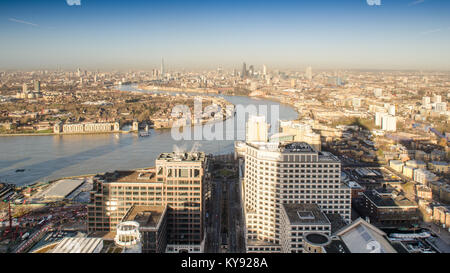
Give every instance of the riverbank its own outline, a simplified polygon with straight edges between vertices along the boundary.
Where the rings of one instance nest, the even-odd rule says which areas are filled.
[[[0,134],[0,137],[17,137],[21,136],[25,137],[34,136],[55,136],[74,135],[90,135],[109,134],[127,134],[132,133],[134,132],[126,131],[112,131],[110,132],[95,132],[75,133],[36,133],[12,134]]]
[[[166,87],[157,86],[153,86],[137,85],[137,88],[142,90],[149,91],[154,91],[156,92],[160,91],[165,92],[186,93],[195,93],[214,94],[219,94],[219,91],[215,89],[206,89],[186,88]]]
[[[88,134],[59,137],[53,135],[38,137],[25,136],[17,137],[0,138],[0,181],[21,186],[38,182],[51,181],[66,177],[95,173],[102,173],[117,170],[127,170],[151,166],[161,153],[173,151],[175,145],[187,150],[198,142],[202,146],[198,149],[208,154],[222,154],[234,152],[234,142],[239,139],[214,141],[200,140],[188,140],[178,141],[172,138],[171,130],[152,130],[151,137],[137,138],[135,133],[121,134],[119,138],[106,134]],[[292,120],[297,118],[298,112],[291,107],[268,100],[252,98],[247,96],[232,96],[211,94],[210,96],[220,96],[234,105],[241,105],[245,107],[249,105],[267,105],[270,110],[270,105],[279,105],[280,115],[280,120]],[[235,122],[236,132],[245,132],[245,122]],[[120,91],[133,92],[138,92],[136,86],[122,86]],[[219,134],[224,134],[223,129],[218,125]],[[19,169],[25,169],[24,173],[15,173]],[[270,112],[265,114],[270,120]],[[231,119],[237,119],[231,115]]]

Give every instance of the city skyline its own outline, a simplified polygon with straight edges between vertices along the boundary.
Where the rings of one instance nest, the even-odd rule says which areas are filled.
[[[167,262],[158,259],[150,264],[186,270],[270,269],[278,266],[272,253],[290,254],[295,269],[302,254],[367,253],[430,254],[450,253],[450,37],[450,2],[441,0],[278,0],[188,0],[131,1],[69,0],[0,1],[0,228],[0,253],[59,253],[150,254],[171,253],[176,255]],[[248,253],[265,254],[253,259]]]
[[[450,5],[447,1],[382,1],[380,6],[368,4],[367,0],[353,1],[267,1],[263,2],[245,1],[161,1],[149,3],[142,1],[108,1],[108,5],[102,1],[88,0],[72,5],[65,1],[32,1],[22,0],[0,4],[0,34],[4,41],[0,46],[0,69],[73,69],[80,66],[89,69],[148,69],[160,66],[163,55],[168,69],[211,69],[221,65],[224,69],[239,68],[239,64],[245,62],[259,68],[265,65],[279,69],[303,69],[309,65],[317,69],[341,69],[450,70],[449,60],[450,53],[447,49],[450,45],[450,20],[447,15]]]

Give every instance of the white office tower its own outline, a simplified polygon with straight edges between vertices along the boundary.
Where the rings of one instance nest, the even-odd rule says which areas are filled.
[[[375,88],[374,91],[374,96],[377,97],[382,97],[383,93],[383,90],[380,88]]]
[[[422,100],[422,105],[425,106],[429,105],[431,102],[431,101],[430,97],[423,97]]]
[[[267,75],[267,66],[265,65],[263,65],[263,75]]]
[[[386,114],[382,116],[382,130],[392,132],[396,132],[396,128],[397,118],[393,116]]]
[[[313,76],[312,67],[307,67],[305,73],[305,77],[309,80],[311,81]]]
[[[385,117],[386,113],[382,112],[376,112],[375,117],[375,122],[376,126],[377,126],[381,127],[382,125],[382,120],[384,115]]]
[[[274,135],[270,137],[270,142],[304,142],[308,144],[318,151],[321,151],[321,135],[314,132],[311,125],[293,121],[280,121],[280,133]]]
[[[441,113],[442,113],[447,111],[447,103],[443,102],[439,102],[441,103],[436,103],[435,106],[435,111]]]
[[[160,71],[161,77],[165,78],[163,77],[165,77],[165,72],[166,74],[165,70],[165,66],[164,59],[163,57],[161,60],[161,67]]]
[[[142,241],[141,234],[139,230],[140,225],[136,222],[132,221],[127,221],[129,222],[124,222],[117,225],[116,235],[114,239],[116,245],[123,248],[123,253],[142,253]]]
[[[250,116],[250,117],[247,123],[246,130],[246,142],[267,142],[268,140],[269,124],[266,123],[266,119],[265,116]]]
[[[269,143],[247,143],[245,153],[245,173],[243,183],[243,189],[244,210],[246,225],[246,242],[247,252],[288,252],[292,250],[282,248],[283,236],[283,230],[290,227],[283,226],[284,204],[316,204],[324,214],[338,214],[348,222],[351,218],[351,189],[341,182],[341,163],[338,158],[329,153],[315,151],[310,145],[300,142],[287,144]],[[312,231],[316,229],[315,224],[308,224]],[[299,211],[299,214],[310,214],[311,212]]]
[[[434,103],[441,103],[442,101],[442,97],[439,95],[435,95],[433,99],[434,101]]]

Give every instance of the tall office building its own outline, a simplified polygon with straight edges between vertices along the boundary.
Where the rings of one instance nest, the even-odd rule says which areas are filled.
[[[28,93],[28,87],[26,83],[25,82],[22,86],[22,92],[24,93]]]
[[[167,252],[178,252],[182,251],[195,252],[202,252],[204,245],[204,197],[206,185],[207,159],[204,153],[163,153],[156,159],[156,168],[133,171],[118,171],[97,176],[94,181],[94,187],[91,193],[91,200],[88,206],[88,232],[99,231],[115,231],[118,224],[122,222],[129,211],[136,206],[158,207],[163,208],[167,206]]]
[[[441,113],[446,112],[447,110],[447,103],[445,102],[439,102],[441,103],[436,103],[435,106],[435,111]]]
[[[164,58],[162,58],[161,63],[161,70],[160,74],[163,79],[165,75],[165,69]]]
[[[381,126],[383,131],[394,132],[396,132],[397,118],[394,116],[388,114],[384,114],[382,117],[382,124]]]
[[[375,117],[375,125],[381,127],[382,125],[382,120],[384,115],[386,115],[386,113],[384,112],[376,112]]]
[[[310,124],[305,124],[293,121],[280,121],[280,133],[272,136],[271,138],[271,142],[304,142],[308,144],[318,151],[321,151],[321,135],[314,132]]]
[[[323,213],[342,217],[346,222],[350,221],[351,209],[351,190],[341,182],[341,164],[338,158],[329,153],[316,151],[307,144],[295,142],[287,144],[271,143],[245,143],[245,174],[243,182],[243,189],[244,211],[246,226],[247,252],[302,252],[302,242],[297,242],[294,249],[283,246],[286,234],[285,229],[293,229],[300,222],[311,231],[321,231],[327,234],[329,230],[322,229],[330,225],[315,208],[304,208],[297,206],[296,212],[294,207],[286,208],[285,204],[315,204]],[[287,226],[282,215],[288,215],[293,227]]]
[[[250,65],[248,72],[248,74],[247,75],[251,77],[253,77],[255,72],[254,70],[254,66],[252,65]]]
[[[433,98],[434,103],[441,103],[442,101],[442,97],[439,95],[435,95]]]
[[[41,90],[41,84],[39,80],[36,80],[34,83],[34,91],[36,92],[40,92]]]
[[[267,66],[265,65],[263,65],[263,75],[267,75]]]
[[[265,116],[250,116],[246,126],[246,141],[249,142],[267,142],[268,138],[269,124],[266,123],[266,119]]]
[[[247,69],[246,64],[244,61],[242,70],[241,74],[241,78],[243,78],[247,77]]]

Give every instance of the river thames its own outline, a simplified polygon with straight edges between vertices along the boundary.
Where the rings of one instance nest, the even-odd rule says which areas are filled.
[[[134,169],[154,166],[154,161],[160,153],[173,151],[175,145],[189,151],[196,141],[200,144],[198,150],[210,154],[228,154],[234,152],[234,140],[194,141],[177,141],[172,138],[171,130],[150,130],[150,137],[141,138],[134,134],[105,134],[83,135],[45,136],[28,136],[0,137],[0,181],[21,186],[37,182],[45,182],[64,177],[77,176],[87,174],[103,173],[109,171]],[[279,106],[279,118],[283,120],[297,119],[297,113],[292,107],[271,101],[237,96],[221,96],[235,105],[249,106],[254,105],[258,108],[262,106],[267,106],[269,112],[263,113],[269,118],[274,115],[270,112],[271,106]],[[239,112],[232,120],[236,125],[235,130],[242,135],[245,131],[245,121],[236,122]],[[121,86],[122,91],[150,92],[138,90],[135,86]],[[23,172],[16,172],[16,170],[26,170]]]

